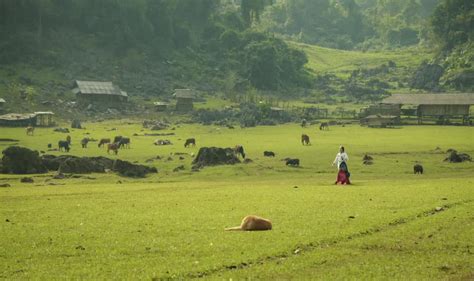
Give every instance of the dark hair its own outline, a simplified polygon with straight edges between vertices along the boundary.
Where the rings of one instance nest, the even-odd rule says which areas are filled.
[[[344,153],[345,149],[344,146],[340,146],[340,150],[341,148]]]

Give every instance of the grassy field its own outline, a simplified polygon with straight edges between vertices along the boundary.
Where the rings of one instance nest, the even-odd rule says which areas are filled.
[[[303,129],[296,124],[231,130],[212,126],[177,125],[175,129],[159,133],[176,133],[168,137],[139,136],[145,133],[135,120],[84,124],[88,129],[71,131],[73,146],[70,154],[82,156],[102,155],[157,166],[159,173],[143,179],[124,178],[111,174],[95,174],[76,179],[54,180],[51,174],[34,176],[35,184],[19,183],[20,176],[2,174],[0,183],[10,183],[13,187],[0,189],[0,279],[183,279],[200,278],[221,280],[262,279],[330,279],[468,280],[474,278],[474,178],[474,163],[451,164],[444,162],[445,150],[452,148],[474,155],[474,127],[409,126],[393,129],[372,129],[355,126],[332,126],[328,132],[320,132],[315,126]],[[192,156],[202,146],[233,146],[241,143],[254,163],[205,168],[199,172],[190,172]],[[18,139],[17,144],[43,151],[48,143],[56,144],[67,135],[39,128],[33,137],[27,137],[22,128],[13,129],[1,128],[2,138]],[[121,150],[118,156],[109,155],[91,142],[88,149],[81,149],[78,143],[84,135],[95,138],[112,137],[116,135],[132,136],[132,149]],[[335,169],[331,164],[340,144],[346,145],[353,186],[334,186]],[[267,232],[224,232],[225,227],[238,225],[243,216],[254,214],[271,219],[275,229]],[[287,168],[281,158],[293,157],[301,159],[301,168]],[[183,142],[187,137],[196,137],[197,148],[183,148]],[[412,168],[415,162],[423,163],[425,175],[413,175]],[[162,147],[151,144],[157,138],[171,140],[175,145]],[[299,141],[302,132],[311,136],[312,146],[302,146]],[[374,157],[374,165],[366,166],[361,163],[365,152]],[[278,155],[271,159],[262,157],[264,149],[273,151]],[[185,165],[185,172],[172,172],[179,165]],[[175,153],[187,153],[181,161]],[[1,142],[0,149],[13,144]]]
[[[371,51],[367,52],[357,51],[348,51],[326,48],[314,45],[310,45],[302,43],[288,42],[292,45],[302,50],[307,54],[309,62],[306,66],[316,73],[333,73],[337,75],[345,76],[349,75],[351,71],[361,68],[374,68],[391,61],[395,62],[398,67],[417,67],[422,61],[431,59],[432,54],[426,50],[418,47],[396,51]]]

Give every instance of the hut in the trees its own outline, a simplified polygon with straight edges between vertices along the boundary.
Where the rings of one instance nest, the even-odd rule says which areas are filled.
[[[418,123],[421,124],[424,117],[434,117],[440,119],[446,119],[450,118],[461,117],[465,125],[469,120],[469,114],[470,106],[474,104],[474,94],[394,94],[382,101],[382,104],[402,106],[405,105],[412,105],[417,106]]]
[[[73,91],[76,95],[77,101],[80,105],[89,105],[89,104],[102,106],[113,107],[121,107],[128,101],[128,97],[127,93],[123,91],[117,86],[110,82],[82,81],[75,81]]]
[[[25,114],[13,113],[8,113],[10,114],[1,115],[0,118],[0,126],[11,127],[18,127],[35,126],[37,123],[36,115],[34,114],[29,113]]]
[[[195,97],[194,92],[190,89],[175,89],[173,96],[177,99],[176,106],[176,111],[184,112],[188,112],[193,110],[193,102]]]
[[[45,127],[50,127],[55,125],[55,123],[53,120],[54,113],[49,111],[47,112],[37,112],[33,113],[36,115],[36,126]]]
[[[53,112],[37,112],[33,113],[11,113],[3,115],[0,115],[0,126],[13,127],[23,127],[30,126],[47,127],[54,126],[55,124],[52,118],[54,114]]]
[[[384,128],[388,127],[393,126],[400,123],[400,117],[398,116],[382,115],[370,115],[360,119],[360,123],[361,125],[376,128]]]
[[[156,111],[161,112],[166,111],[169,105],[169,103],[165,102],[154,102],[154,107]]]

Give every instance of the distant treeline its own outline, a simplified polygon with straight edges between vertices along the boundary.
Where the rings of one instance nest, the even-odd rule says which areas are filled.
[[[364,49],[407,46],[426,41],[437,43],[441,50],[449,51],[472,40],[474,16],[473,0],[136,0],[0,0],[0,63],[4,64],[43,59],[60,66],[66,63],[59,59],[75,52],[89,50],[101,50],[99,57],[104,60],[104,56],[112,54],[111,60],[118,58],[130,61],[126,65],[138,65],[139,72],[146,63],[153,69],[152,61],[167,62],[173,79],[202,80],[219,79],[220,86],[226,91],[257,89],[270,91],[300,88],[311,88],[315,79],[303,68],[307,61],[305,53],[289,46],[281,37],[343,49]]]

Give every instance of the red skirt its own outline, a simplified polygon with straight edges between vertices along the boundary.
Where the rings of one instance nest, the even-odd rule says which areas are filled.
[[[345,171],[341,169],[342,170],[339,170],[335,184],[339,184],[337,183],[344,184],[350,184],[350,181],[348,177],[347,176]]]

